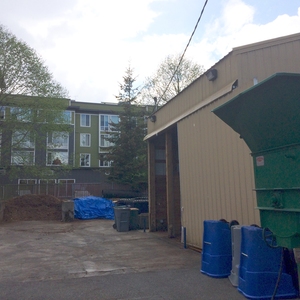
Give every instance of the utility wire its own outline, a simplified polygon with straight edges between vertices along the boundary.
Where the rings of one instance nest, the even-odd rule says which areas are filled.
[[[161,97],[162,98],[163,98],[169,87],[175,75],[178,70],[180,65],[189,46],[195,32],[202,17],[204,11],[207,4],[208,0],[206,0],[204,4],[201,12],[194,29],[191,35],[183,53],[177,66],[168,84]]]

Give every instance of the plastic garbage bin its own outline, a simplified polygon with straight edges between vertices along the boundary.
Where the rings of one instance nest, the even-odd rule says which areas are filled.
[[[212,220],[205,220],[204,223],[203,246],[202,255],[202,261],[201,272],[209,276],[219,278],[223,277],[227,277],[231,274],[232,260],[231,233],[228,223],[220,221]]]
[[[129,207],[119,206],[115,206],[114,209],[115,218],[116,228],[118,232],[124,232],[129,231],[130,215],[130,209]]]
[[[298,293],[293,284],[293,279],[291,275],[287,273],[285,261],[283,261],[281,277],[279,282],[277,282],[281,261],[282,247],[272,248],[266,244],[263,238],[262,229],[254,226],[242,226],[241,231],[241,251],[239,271],[239,277],[238,290],[246,297],[250,299],[271,299],[276,286],[278,284],[276,295],[276,299],[292,298],[296,298]]]
[[[241,225],[235,225],[231,227],[232,249],[232,268],[231,273],[229,277],[229,279],[233,286],[238,286],[239,275],[239,271],[241,246]]]
[[[139,226],[138,225],[138,219],[139,209],[137,208],[130,208],[130,216],[129,229],[132,230],[137,230]]]

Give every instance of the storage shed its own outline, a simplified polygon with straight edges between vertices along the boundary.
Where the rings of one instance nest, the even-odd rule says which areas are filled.
[[[300,33],[283,37],[235,48],[179,94],[165,105],[157,110],[148,121],[148,133],[145,138],[148,142],[149,184],[149,225],[151,231],[162,230],[168,230],[169,237],[180,236],[182,227],[186,228],[186,244],[202,249],[203,220],[215,219],[238,220],[241,225],[259,224],[259,213],[256,207],[256,197],[254,191],[254,185],[253,166],[249,148],[239,135],[212,113],[212,110],[230,100],[251,87],[277,73],[300,73]]]

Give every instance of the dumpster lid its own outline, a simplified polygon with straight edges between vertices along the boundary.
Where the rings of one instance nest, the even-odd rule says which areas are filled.
[[[292,73],[277,73],[256,85],[246,90],[224,104],[213,110],[214,113],[240,135],[244,140],[252,152],[257,152],[285,146],[300,143],[300,74]]]

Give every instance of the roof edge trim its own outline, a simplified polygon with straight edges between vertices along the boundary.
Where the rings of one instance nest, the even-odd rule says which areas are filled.
[[[238,81],[237,79],[236,79],[215,93],[211,95],[207,98],[188,110],[172,120],[167,123],[160,128],[145,136],[144,140],[148,140],[150,138],[154,136],[171,126],[185,118],[197,111],[210,104],[223,96],[224,96],[229,93],[237,87]]]

